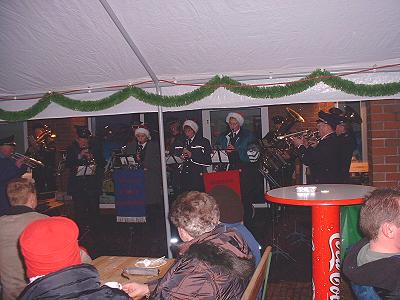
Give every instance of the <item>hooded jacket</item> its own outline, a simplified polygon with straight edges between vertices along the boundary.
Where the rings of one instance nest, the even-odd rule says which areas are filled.
[[[100,286],[99,274],[94,266],[86,264],[81,264],[59,270],[59,271],[49,274],[34,281],[25,288],[18,299],[22,300],[49,299],[94,299],[117,299],[126,300],[131,299],[125,292],[105,286]]]
[[[369,242],[367,239],[363,239],[352,247],[349,251],[344,261],[343,268],[344,274],[351,280],[352,284],[355,284],[359,286],[367,286],[374,287],[376,293],[383,299],[400,299],[400,255],[395,255],[387,258],[383,258],[372,262],[367,263],[361,266],[357,266],[357,257],[362,247]],[[353,288],[354,291],[358,290]]]
[[[152,292],[150,296],[151,299],[240,299],[254,271],[254,259],[247,245],[235,230],[229,229],[222,225],[218,225],[213,231],[206,233],[191,241],[182,244],[179,250],[181,256],[154,288],[150,283],[149,288]]]

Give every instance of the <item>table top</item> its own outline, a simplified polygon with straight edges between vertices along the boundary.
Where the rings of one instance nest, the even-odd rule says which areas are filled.
[[[316,184],[314,185],[301,185],[284,187],[271,190],[265,194],[265,199],[271,202],[282,204],[305,206],[330,205],[351,205],[363,203],[365,197],[376,188],[368,186],[345,184]],[[303,193],[297,192],[296,187],[306,187],[309,186],[316,186],[316,191],[312,193]]]
[[[113,281],[118,282],[122,284],[133,281],[141,283],[145,283],[159,278],[162,278],[175,261],[174,259],[167,259],[167,263],[159,267],[160,272],[158,276],[129,275],[128,274],[129,278],[127,278],[121,275],[124,269],[131,267],[134,267],[137,260],[145,257],[136,257],[114,256],[102,256],[95,259],[92,263],[97,269],[100,275],[100,279],[102,284]]]

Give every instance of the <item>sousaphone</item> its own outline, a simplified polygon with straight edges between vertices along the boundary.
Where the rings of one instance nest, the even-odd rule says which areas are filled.
[[[294,125],[294,124],[298,122],[300,123],[304,123],[305,121],[303,117],[298,113],[294,110],[289,108],[286,108],[286,113],[287,115],[282,125],[279,129],[277,133],[278,136],[286,134]]]

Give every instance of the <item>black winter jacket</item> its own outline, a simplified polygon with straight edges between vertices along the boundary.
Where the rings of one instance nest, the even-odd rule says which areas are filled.
[[[98,272],[94,266],[87,264],[81,264],[75,266],[69,267],[53,273],[51,273],[34,281],[25,288],[18,299],[25,300],[30,299],[89,299],[93,300],[98,299],[117,299],[126,300],[131,299],[126,293],[120,290],[111,288],[107,286],[101,286]]]
[[[391,257],[381,259],[367,263],[361,266],[357,266],[357,256],[362,247],[368,243],[368,239],[363,239],[353,246],[349,251],[344,261],[343,268],[344,273],[353,284],[364,286],[372,286],[378,295],[383,299],[400,299],[400,255],[395,255]]]

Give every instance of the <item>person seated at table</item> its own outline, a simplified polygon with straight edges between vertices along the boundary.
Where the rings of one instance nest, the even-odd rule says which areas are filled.
[[[368,296],[377,295],[384,299],[400,299],[400,190],[388,189],[377,189],[368,196],[360,211],[360,227],[365,236],[365,238],[354,245],[349,251],[344,261],[344,274],[351,280],[356,296],[360,297],[362,291],[368,291]],[[374,298],[358,298],[361,299],[376,299]]]
[[[100,280],[98,272],[94,266],[82,263],[78,241],[79,229],[75,222],[70,219],[63,217],[50,217],[34,221],[28,225],[22,233],[19,240],[21,251],[25,261],[27,277],[29,278],[30,283],[22,292],[18,299],[109,299],[131,299],[126,293],[120,290],[111,288],[107,286],[100,286]]]
[[[234,229],[227,229],[223,224],[218,225],[220,212],[214,198],[208,194],[194,191],[180,195],[173,204],[170,213],[170,219],[176,225],[179,234],[184,243],[180,245],[179,250],[180,256],[162,279],[148,284],[142,284],[134,282],[126,284],[122,288],[133,298],[138,298],[146,296],[152,299],[240,299],[254,270],[254,258],[249,248],[240,235]]]
[[[220,211],[220,222],[228,228],[232,228],[238,231],[239,233],[244,239],[250,248],[252,253],[255,258],[256,267],[261,259],[260,246],[252,234],[243,223],[243,218],[244,212],[243,205],[240,198],[238,194],[230,188],[224,185],[218,185],[211,189],[208,194],[212,196],[216,201]]]
[[[0,280],[2,287],[3,300],[16,299],[27,284],[22,258],[19,256],[18,241],[20,234],[28,224],[38,219],[47,218],[48,216],[34,211],[37,205],[37,196],[35,186],[32,180],[24,178],[17,178],[12,180],[7,184],[6,191],[11,206],[6,212],[4,216],[0,217]]]

